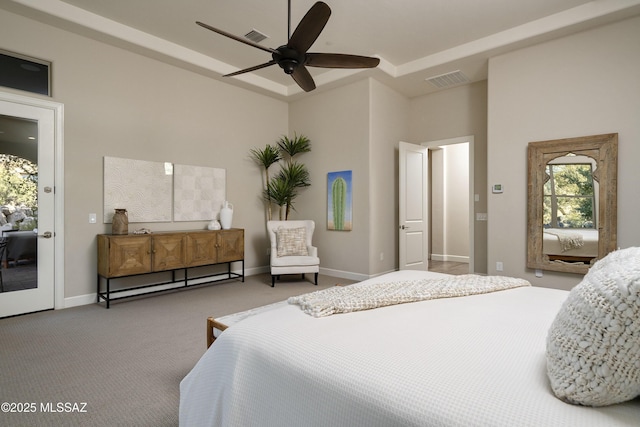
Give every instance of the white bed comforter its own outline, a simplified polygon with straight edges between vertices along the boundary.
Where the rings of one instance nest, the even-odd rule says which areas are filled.
[[[568,292],[530,286],[487,294],[425,301],[321,318],[307,316],[296,305],[285,305],[244,319],[223,333],[180,384],[180,426],[189,426],[501,426],[640,426],[640,401],[596,409],[571,405],[558,400],[551,391],[546,374],[545,341],[549,327]],[[433,273],[403,271],[376,278],[370,281],[418,279],[425,276],[442,277]]]

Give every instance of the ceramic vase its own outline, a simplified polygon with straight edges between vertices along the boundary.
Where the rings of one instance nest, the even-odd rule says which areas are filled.
[[[222,208],[220,212],[220,221],[222,229],[230,229],[232,224],[233,210],[233,205],[227,201],[225,201]]]

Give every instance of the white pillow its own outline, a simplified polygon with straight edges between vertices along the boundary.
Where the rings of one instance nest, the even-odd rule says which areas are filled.
[[[547,338],[547,371],[552,389],[556,396],[566,402],[590,406],[605,406],[630,400],[640,395],[640,248],[629,248],[611,253],[593,265],[580,284],[572,289],[552,325]]]
[[[306,227],[292,228],[279,227],[276,231],[277,255],[278,257],[289,256],[308,256],[308,251],[306,243]]]

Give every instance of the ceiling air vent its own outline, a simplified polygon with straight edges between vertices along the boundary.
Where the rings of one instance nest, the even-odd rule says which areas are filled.
[[[432,77],[426,79],[426,81],[434,86],[439,89],[442,89],[455,86],[462,84],[469,83],[469,80],[461,71],[457,70],[452,72]]]
[[[243,36],[256,44],[268,38],[268,36],[255,29],[253,29]]]

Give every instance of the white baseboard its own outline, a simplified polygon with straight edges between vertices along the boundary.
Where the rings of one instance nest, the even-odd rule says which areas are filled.
[[[470,261],[468,256],[447,255],[439,254],[433,254],[432,252],[431,256],[431,260],[436,261],[449,261],[456,262],[469,263]]]
[[[338,270],[324,268],[320,268],[320,273],[324,275],[340,278],[359,281],[365,280],[369,277],[367,275],[356,273]]]
[[[94,292],[93,294],[81,295],[82,296],[69,297],[64,299],[64,308],[69,308],[96,303],[97,299],[97,296]]]

